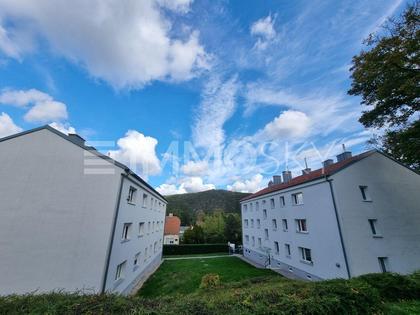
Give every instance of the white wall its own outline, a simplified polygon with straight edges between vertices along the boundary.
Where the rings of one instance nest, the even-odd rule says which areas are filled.
[[[109,291],[123,293],[128,293],[139,279],[150,269],[151,265],[160,263],[162,252],[164,223],[166,210],[166,202],[159,196],[144,186],[135,179],[131,179],[124,178],[119,206],[118,214],[110,260],[108,275],[106,283],[106,290]],[[117,266],[126,260],[126,263],[123,278],[119,280],[115,280]],[[122,240],[123,228],[125,223],[132,223],[129,240]],[[132,186],[137,189],[136,196],[134,203],[128,203],[127,199],[130,187]],[[139,222],[145,222],[145,231],[144,235],[140,235],[139,230]],[[147,205],[144,208],[142,198],[144,192],[148,197]],[[134,266],[134,258],[137,253],[140,253],[138,266]],[[154,201],[151,206],[151,198],[157,201],[157,208]],[[148,231],[149,221],[152,230]],[[145,254],[147,246],[147,257]],[[155,243],[157,243],[155,252]]]
[[[167,245],[179,245],[179,236],[177,235],[164,235],[164,244]]]
[[[242,206],[243,239],[244,248],[253,251],[244,255],[251,259],[263,261],[260,255],[265,253],[258,247],[258,237],[262,237],[262,246],[271,248],[271,254],[273,259],[286,265],[291,266],[302,274],[309,274],[322,279],[337,278],[347,278],[346,266],[342,249],[332,200],[328,183],[323,180],[319,180],[297,187],[293,187],[280,192],[275,192],[265,196],[242,202],[241,205],[248,204],[248,209],[245,213]],[[308,264],[301,261],[301,257],[298,247],[311,248],[313,264]],[[295,219],[307,219],[308,233],[304,234],[296,232]],[[291,194],[303,191],[304,205],[292,205]],[[290,244],[291,250],[291,257],[286,257],[284,243]],[[264,221],[262,201],[266,199],[266,206],[268,218]],[[287,219],[288,225],[288,232],[283,231],[282,219]],[[279,201],[279,196],[284,196],[286,204],[282,209]],[[274,241],[279,242],[280,252],[275,255]],[[277,231],[272,230],[272,219],[277,219]],[[270,208],[270,198],[275,198],[275,209]],[[269,234],[269,240],[264,240],[264,231],[267,227]],[[249,219],[249,228],[244,228],[244,219]],[[261,228],[257,229],[256,222],[257,218],[261,220]],[[260,202],[260,211],[256,210],[255,201]],[[254,228],[250,227],[250,221],[253,217],[254,221]],[[249,235],[249,245],[245,241],[245,235]],[[252,246],[252,236],[255,236],[255,247]],[[253,205],[253,212],[249,211],[251,201]]]
[[[381,271],[377,257],[388,257],[390,271],[402,273],[410,273],[420,268],[420,176],[412,171],[402,166],[379,153],[374,154],[352,165],[332,176],[334,189],[343,230],[344,242],[348,253],[351,275],[356,276],[361,274]],[[377,227],[383,238],[373,238],[368,219],[377,219]],[[361,185],[367,185],[372,202],[363,201],[359,187]]]
[[[109,163],[108,168],[115,173],[107,175],[84,175],[84,157],[98,158],[48,130],[43,129],[38,131],[0,143],[0,294],[23,293],[35,290],[42,292],[63,288],[69,291],[86,288],[98,292],[101,287],[110,235],[120,181],[121,169]]]

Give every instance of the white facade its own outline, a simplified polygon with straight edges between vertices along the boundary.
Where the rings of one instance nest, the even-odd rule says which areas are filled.
[[[177,235],[164,235],[164,244],[167,245],[179,245],[179,236]]]
[[[347,278],[369,273],[385,271],[383,270],[407,274],[420,268],[420,176],[377,151],[365,157],[344,167],[337,172],[279,190],[250,198],[241,202],[242,211],[244,255],[253,261],[276,268],[303,278],[314,280],[337,278]]]
[[[0,284],[0,295],[15,293],[20,294],[35,291],[39,293],[62,289],[66,291],[82,290],[89,293],[110,292],[128,293],[134,286],[158,266],[161,259],[166,200],[140,178],[122,165],[85,146],[79,142],[47,126],[0,139],[0,270],[2,277]],[[136,190],[135,198],[129,203],[127,199],[131,186]],[[144,234],[140,233],[139,225],[145,221],[146,229]],[[130,229],[123,235],[125,223],[131,224]],[[155,229],[147,231],[148,222]],[[143,204],[143,194],[147,195],[147,202]]]

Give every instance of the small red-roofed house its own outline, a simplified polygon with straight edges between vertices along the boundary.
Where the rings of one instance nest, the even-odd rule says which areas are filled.
[[[179,235],[180,231],[181,221],[178,216],[174,216],[171,212],[168,217],[167,215],[165,219],[164,234],[164,244],[167,245],[179,245]]]

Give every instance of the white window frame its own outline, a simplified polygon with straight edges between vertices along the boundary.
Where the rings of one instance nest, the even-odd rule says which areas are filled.
[[[263,211],[263,218],[264,220],[267,219],[267,215],[268,217],[267,212],[267,211],[265,208]]]
[[[285,246],[285,251],[286,257],[290,257],[291,255],[291,249],[290,244],[286,243],[284,244]]]
[[[285,207],[285,197],[284,196],[280,196],[279,199],[280,207],[283,207],[281,208]]]
[[[248,219],[246,219],[245,218],[244,223],[245,228],[248,228],[248,223],[249,225]]]
[[[291,195],[292,199],[292,204],[296,206],[297,205],[302,205],[304,204],[303,197],[303,193],[301,192],[296,192],[298,193],[294,193]],[[298,197],[301,196],[300,198]]]
[[[261,220],[259,219],[257,219],[257,229],[260,229],[261,227]]]
[[[312,254],[311,249],[303,247],[299,247],[299,248],[301,255],[301,261],[312,264],[313,262],[312,258]]]
[[[275,232],[277,229],[277,220],[276,219],[272,219],[272,228]]]
[[[132,225],[132,223],[124,223],[123,227],[122,236],[121,238],[123,242],[124,241],[130,240],[131,231]]]
[[[369,192],[368,186],[364,185],[360,185],[359,188],[362,196],[362,200],[366,202],[371,202],[372,200],[370,195]]]
[[[139,222],[139,236],[144,236],[145,234],[145,222]]]
[[[296,231],[299,233],[308,233],[307,219],[297,219],[295,220],[296,224]]]
[[[124,261],[118,265],[116,269],[115,280],[116,281],[121,280],[119,279],[124,279],[125,274],[125,270],[126,264],[127,261]]]
[[[373,237],[381,237],[381,233],[379,232],[377,224],[378,220],[376,219],[368,219],[369,224],[370,226],[371,232]]]
[[[380,269],[382,273],[388,272],[390,271],[389,266],[389,262],[388,257],[378,257],[378,261]]]
[[[274,251],[276,255],[279,255],[280,248],[279,247],[279,243],[276,241],[274,241]]]
[[[141,252],[139,252],[135,254],[133,262],[134,266],[134,267],[138,267],[140,264],[140,258]]]
[[[257,200],[256,205],[256,211],[259,211],[259,203]]]
[[[130,185],[128,194],[127,198],[127,202],[130,204],[135,204],[137,192],[137,189],[135,187],[131,186]]]
[[[275,207],[275,200],[276,199],[272,198],[270,200],[270,205],[271,209],[274,209]]]
[[[147,207],[148,199],[148,194],[144,193],[143,192],[142,207],[145,208]]]
[[[288,231],[288,224],[287,219],[282,219],[282,221],[283,231],[286,232]]]
[[[264,228],[264,232],[265,240],[269,240],[269,231],[267,227],[265,230]]]

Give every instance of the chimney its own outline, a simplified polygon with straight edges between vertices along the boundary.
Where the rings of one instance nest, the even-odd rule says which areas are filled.
[[[308,168],[307,161],[306,157],[304,158],[305,164],[305,169],[302,170],[302,175],[305,175],[310,173],[311,172],[311,168]]]
[[[274,184],[272,180],[271,179],[268,183],[268,187],[270,187]]]
[[[85,139],[84,139],[80,136],[77,134],[69,133],[68,136],[71,141],[79,145],[84,146],[85,144]]]
[[[169,213],[169,217],[173,217],[173,213]]]
[[[276,184],[280,184],[282,183],[282,179],[280,175],[274,175],[273,178],[273,184],[278,185]]]
[[[291,171],[287,170],[286,170],[282,172],[283,180],[284,183],[288,183],[292,178],[292,176]]]
[[[337,162],[340,162],[352,157],[352,155],[351,151],[346,151],[346,149],[345,144],[342,144],[343,152],[340,154],[336,156],[337,160]]]
[[[328,166],[333,164],[334,163],[333,159],[328,159],[322,162],[324,168]]]

